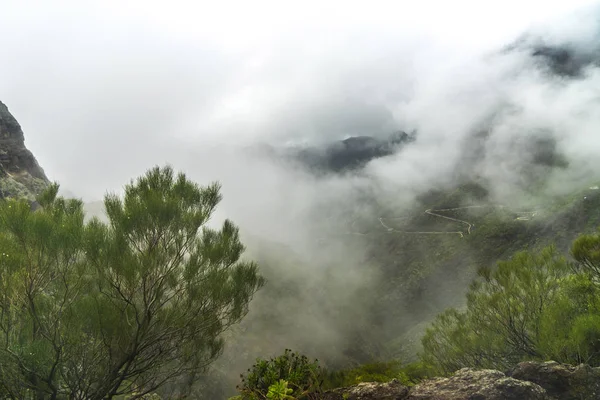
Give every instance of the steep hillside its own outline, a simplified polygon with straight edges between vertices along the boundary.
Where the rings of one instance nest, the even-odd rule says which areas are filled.
[[[33,155],[26,147],[24,141],[24,135],[20,125],[9,111],[6,105],[0,102],[0,197],[25,197],[32,201],[36,194],[48,184],[48,180],[44,172]]]
[[[443,202],[435,208],[435,203],[422,206],[410,219],[382,219],[392,230],[375,229],[377,220],[373,221],[373,230],[367,242],[372,257],[371,262],[382,267],[384,278],[378,293],[382,293],[375,308],[387,350],[403,359],[412,359],[419,345],[418,341],[425,322],[449,306],[461,307],[468,284],[474,277],[477,269],[482,266],[493,266],[497,261],[506,259],[518,250],[538,248],[553,243],[563,252],[567,252],[572,241],[581,233],[593,232],[600,223],[600,192],[594,184],[572,194],[525,207],[519,208],[484,202],[475,203],[469,202],[449,207]]]

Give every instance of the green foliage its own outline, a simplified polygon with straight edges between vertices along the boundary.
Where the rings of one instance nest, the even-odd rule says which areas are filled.
[[[585,363],[600,365],[600,290],[585,273],[570,276],[562,282],[562,289],[560,294],[547,309],[542,318],[542,324],[540,346],[542,354],[548,359],[552,359],[573,364]]]
[[[571,252],[573,256],[579,263],[580,270],[592,275],[593,279],[597,280],[600,279],[600,233],[595,234],[585,235],[579,236],[574,242],[571,249]]]
[[[427,331],[422,340],[424,350],[422,357],[425,362],[434,365],[439,373],[449,373],[466,366],[504,369],[526,359],[553,360],[572,364],[585,363],[600,366],[600,234],[582,235],[573,242],[571,253],[577,262],[570,265],[552,246],[537,253],[519,252],[508,261],[499,263],[496,269],[483,268],[479,272],[479,279],[472,284],[467,295],[467,305],[465,310],[450,309],[439,315]]]
[[[401,366],[400,362],[394,361],[389,362],[379,362],[361,365],[355,368],[347,370],[332,371],[325,374],[324,387],[328,389],[350,386],[363,382],[387,382],[393,379],[397,379],[401,372]]]
[[[273,384],[269,387],[267,395],[267,399],[272,400],[295,400],[295,397],[291,396],[294,390],[288,387],[288,382],[282,379],[279,380],[279,381]]]
[[[503,369],[525,359],[543,358],[542,343],[542,321],[549,321],[544,315],[562,294],[562,284],[570,270],[565,258],[559,256],[553,247],[549,247],[538,253],[521,252],[514,255],[509,261],[499,262],[496,269],[482,268],[478,274],[480,279],[472,283],[467,296],[467,308],[463,312],[451,308],[439,316],[427,331],[422,341],[424,349],[423,360],[436,366],[441,373],[449,373],[466,366]]]
[[[182,383],[201,371],[219,355],[222,348],[221,333],[244,316],[252,296],[264,284],[254,263],[239,261],[244,248],[239,239],[238,229],[227,219],[218,231],[205,226],[221,198],[218,184],[202,187],[187,180],[183,173],[175,176],[171,168],[156,168],[125,187],[125,196],[107,195],[104,201],[110,222],[106,224],[95,219],[85,224],[81,201],[57,198],[58,184],[50,185],[37,199],[42,208],[34,212],[25,200],[7,200],[0,203],[0,336],[0,396],[11,398],[26,398],[33,394],[36,399],[64,397],[85,398],[156,398],[155,390],[168,383]]]
[[[379,362],[364,364],[352,369],[326,372],[324,378],[323,388],[328,389],[351,386],[363,382],[388,382],[395,379],[407,386],[412,386],[422,380],[431,376],[430,367],[421,361],[403,365],[398,361],[392,361],[388,362]]]
[[[398,379],[401,383],[407,386],[412,386],[416,384],[425,379],[428,379],[434,377],[434,371],[433,366],[421,360],[413,362],[407,364],[402,367]]]
[[[318,364],[318,360],[311,361],[305,356],[287,349],[286,349],[283,355],[266,360],[264,359],[258,359],[254,365],[249,369],[246,376],[241,375],[242,383],[238,386],[238,390],[241,394],[242,399],[247,400],[256,400],[268,398],[268,394],[271,387],[281,388],[280,383],[282,380],[286,382],[286,389],[292,391],[285,394],[301,400],[315,398],[315,394],[321,392],[322,378],[322,371]]]

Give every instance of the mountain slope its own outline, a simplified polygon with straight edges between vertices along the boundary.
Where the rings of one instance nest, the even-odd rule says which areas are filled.
[[[5,104],[0,101],[0,197],[23,197],[33,201],[36,194],[45,187],[49,183],[48,179],[32,153],[26,147],[24,141],[24,135],[20,125],[10,112]]]

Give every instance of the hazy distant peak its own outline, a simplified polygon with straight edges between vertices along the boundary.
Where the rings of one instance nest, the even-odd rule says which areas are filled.
[[[589,67],[596,67],[600,66],[600,33],[597,44],[590,45],[588,44],[584,45],[570,41],[565,41],[554,43],[549,42],[543,38],[535,36],[524,36],[506,48],[506,52],[522,51],[529,55],[539,67],[546,70],[552,74],[570,78],[576,78],[581,77],[585,69]]]
[[[300,149],[290,149],[289,153],[289,157],[297,161],[302,165],[315,172],[323,173],[332,172],[341,172],[363,168],[370,161],[374,159],[389,156],[395,153],[403,146],[414,140],[414,135],[410,135],[402,131],[397,131],[383,138],[371,136],[354,136],[341,140],[329,143],[321,147],[307,147]]]

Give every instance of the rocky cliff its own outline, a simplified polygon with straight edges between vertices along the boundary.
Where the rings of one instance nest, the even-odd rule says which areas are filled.
[[[6,105],[0,102],[0,198],[9,197],[23,197],[32,200],[38,192],[48,184],[48,180],[44,172],[31,152],[26,147],[24,141],[24,135],[20,125],[9,111]]]
[[[494,370],[475,370],[466,368],[458,371],[451,377],[427,380],[411,388],[402,385],[396,381],[385,383],[362,383],[351,387],[338,389],[322,394],[320,400],[565,400],[596,399],[600,398],[600,369],[582,365],[576,367],[552,362],[523,362],[512,370],[505,373]]]

